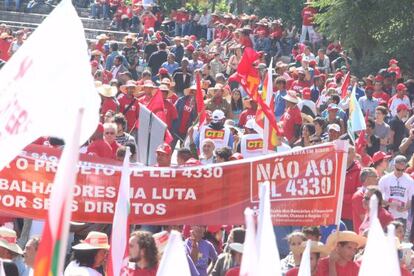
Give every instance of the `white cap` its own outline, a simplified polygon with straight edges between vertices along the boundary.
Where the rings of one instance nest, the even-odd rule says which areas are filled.
[[[225,115],[223,111],[218,109],[216,110],[214,110],[212,114],[212,118],[211,116],[213,122],[217,122],[223,120],[221,119],[225,119]]]
[[[339,125],[334,123],[335,124],[332,124],[328,125],[328,131],[331,130],[335,130],[336,132],[340,132],[340,127]]]

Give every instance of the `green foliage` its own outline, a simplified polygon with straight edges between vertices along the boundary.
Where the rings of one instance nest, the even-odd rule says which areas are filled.
[[[297,26],[301,25],[301,11],[303,8],[305,0],[247,0],[248,8],[247,6],[246,11],[249,15],[253,13],[261,17],[268,16],[274,18],[281,18],[285,22],[291,22]]]
[[[412,52],[414,48],[414,21],[412,15],[414,11],[414,5],[412,0],[316,0],[315,4],[321,11],[316,20],[320,26],[319,30],[331,40],[340,40],[344,48],[350,49],[355,61],[352,69],[354,73],[361,74],[375,73],[380,68],[386,67],[387,63],[390,58],[397,58],[404,72],[411,71],[414,67],[414,58]]]
[[[229,12],[229,7],[230,9],[229,5],[228,5],[226,0],[221,0],[218,2],[217,3],[215,7],[215,10],[219,12]]]

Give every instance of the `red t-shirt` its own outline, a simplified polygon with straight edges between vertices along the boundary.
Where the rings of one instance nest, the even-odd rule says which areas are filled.
[[[101,116],[103,116],[107,113],[106,112],[110,110],[116,113],[117,109],[118,109],[118,105],[113,98],[109,98],[105,97],[101,105]]]
[[[245,47],[253,47],[253,44],[250,38],[246,36],[241,36],[239,40],[240,44],[244,46]]]
[[[389,98],[390,100],[390,96],[386,93],[383,91],[379,91],[381,92],[374,92],[373,94],[373,98],[380,99],[386,101],[388,104]]]
[[[96,156],[104,158],[112,158],[114,157],[113,152],[113,150],[110,144],[107,142],[103,140],[94,140],[87,148],[87,153],[90,154],[96,155]]]
[[[354,160],[353,164],[350,169],[347,169],[346,174],[345,181],[344,196],[342,210],[342,214],[341,218],[351,220],[353,219],[352,210],[352,198],[354,194],[358,189],[361,185],[360,178],[361,166],[359,162]]]
[[[380,208],[378,211],[378,218],[380,222],[382,228],[385,229],[390,222],[394,220],[393,216],[386,210],[384,208]],[[369,217],[367,215],[364,220],[358,229],[359,230],[359,234],[363,234],[365,230],[369,229],[370,225]]]
[[[169,129],[172,129],[172,122],[178,118],[178,114],[176,109],[174,105],[168,100],[164,100],[164,111],[166,115],[166,122]]]
[[[357,276],[359,272],[359,266],[354,262],[349,262],[344,266],[342,266],[337,263],[336,264],[336,271],[338,276]],[[318,273],[320,273],[320,275],[329,275],[329,257],[325,257],[325,258],[320,259],[318,265]]]
[[[401,71],[399,67],[398,66],[394,68],[390,67],[386,70],[389,72],[394,72],[396,74],[396,78],[398,79],[401,78]]]
[[[335,49],[335,51],[339,53],[342,52],[342,48],[341,45],[338,44],[336,45],[332,43],[330,43],[327,48],[327,49],[331,51]]]
[[[182,11],[176,13],[176,21],[180,23],[184,23],[188,21],[189,20],[189,16],[188,13],[184,12],[180,12]]]
[[[240,127],[244,127],[246,123],[249,119],[255,118],[256,114],[257,111],[253,109],[250,108],[245,110],[240,114],[239,121],[239,123],[238,123]]]
[[[144,15],[143,21],[144,29],[144,33],[146,34],[148,33],[148,29],[150,28],[154,28],[155,27],[156,19],[157,18],[155,18],[151,15],[146,15],[145,17]]]
[[[11,41],[7,39],[0,39],[0,59],[5,60],[3,61],[8,61],[10,57],[8,53],[9,47],[10,49]]]
[[[352,197],[352,213],[353,229],[356,231],[360,226],[363,220],[360,217],[360,215],[364,215],[366,211],[366,210],[363,206],[363,200],[364,194],[362,190],[363,189],[358,189],[354,194]]]
[[[138,119],[139,113],[139,105],[137,100],[135,99],[135,101],[126,113],[124,112],[125,110],[134,99],[134,98],[130,98],[125,94],[121,94],[118,98],[118,100],[120,104],[120,112],[123,113],[127,121],[128,130],[130,131],[133,127],[135,123]]]
[[[121,145],[118,142],[114,141],[110,144],[110,146],[112,150],[112,155],[113,153],[112,158],[115,159],[116,159],[116,153],[118,149]]]
[[[302,125],[302,120],[301,113],[298,107],[294,106],[293,108],[288,108],[283,115],[282,114],[281,120],[283,127],[284,137],[286,137],[287,138],[289,142],[293,142],[292,140],[295,136],[295,125]]]
[[[291,86],[291,89],[297,91],[295,92],[301,93],[302,89],[306,87],[310,87],[310,85],[308,81],[302,81],[297,80],[293,81],[293,82]]]
[[[178,99],[178,97],[175,93],[171,93],[167,98],[167,100],[168,100],[173,104],[175,104]]]
[[[291,269],[286,273],[286,276],[298,276],[299,268],[296,267]],[[327,276],[322,274],[321,274],[317,271],[315,276]]]
[[[141,269],[139,268],[135,269],[124,267],[121,270],[121,276],[156,276],[158,267],[157,267],[150,269]]]
[[[317,13],[317,11],[315,8],[311,7],[305,7],[302,11],[303,25],[306,26],[311,26],[313,25],[313,21],[314,17]]]
[[[239,276],[240,272],[240,267],[235,267],[230,269],[226,272],[225,276]]]

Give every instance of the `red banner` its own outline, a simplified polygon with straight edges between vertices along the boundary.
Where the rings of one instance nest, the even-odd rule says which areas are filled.
[[[247,207],[258,209],[259,202],[258,195],[259,185],[265,181],[270,181],[273,224],[278,225],[319,225],[334,224],[339,220],[345,175],[347,143],[337,142],[257,158],[199,167],[173,168],[133,167],[131,178],[131,223],[168,225],[181,224],[244,224],[243,210]],[[49,206],[49,195],[56,170],[60,151],[40,146],[30,146],[0,173],[0,212],[20,217],[43,219]],[[121,164],[87,155],[81,155],[77,183],[74,191],[73,220],[84,222],[111,223],[119,185]]]

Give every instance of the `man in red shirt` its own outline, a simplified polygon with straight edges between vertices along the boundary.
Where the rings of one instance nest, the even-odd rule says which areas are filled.
[[[308,33],[309,37],[309,41],[313,42],[315,34],[313,27],[314,16],[317,14],[317,10],[315,8],[311,7],[312,3],[308,0],[305,4],[305,6],[301,13],[303,21],[302,26],[302,32],[300,38],[300,42],[304,42],[306,40],[306,36]]]
[[[352,146],[349,147],[347,162],[347,167],[345,179],[344,197],[343,200],[342,214],[341,218],[344,223],[349,230],[353,230],[353,226],[352,219],[353,219],[352,212],[352,198],[354,194],[361,185],[360,178],[361,170],[361,166],[359,162],[355,158],[355,148]]]
[[[300,110],[297,105],[298,101],[295,91],[289,90],[286,95],[282,97],[286,102],[286,109],[284,113],[281,118],[280,126],[284,133],[284,137],[288,140],[289,144],[293,144],[299,137],[299,131],[301,127],[302,123],[302,118]]]
[[[378,185],[378,176],[376,170],[373,168],[364,168],[361,170],[360,177],[361,187],[353,194],[352,199],[352,214],[353,228],[357,232],[365,216],[365,209],[363,206],[364,193],[365,193],[367,187],[373,185]]]
[[[178,118],[178,114],[176,109],[172,102],[168,99],[169,93],[170,92],[169,88],[165,85],[160,85],[160,87],[159,88],[162,93],[163,98],[164,102],[164,110],[166,118],[166,122],[169,130],[172,131],[172,122]]]
[[[336,247],[329,256],[320,260],[318,266],[318,273],[321,275],[352,276],[357,276],[359,272],[359,267],[357,263],[353,261],[358,248],[364,246],[366,242],[366,238],[358,235],[354,232],[350,231],[333,232],[328,238],[327,243],[327,247],[329,248]]]
[[[373,94],[373,98],[375,98],[381,100],[382,100],[388,103],[390,97],[387,93],[383,91],[383,86],[382,82],[376,81],[373,87],[371,86],[366,86],[365,89],[366,90],[372,89],[374,91]]]
[[[115,97],[117,93],[117,89],[116,86],[111,86],[107,84],[103,84],[99,82],[94,82],[97,87],[98,92],[101,96],[101,106],[100,113],[101,119],[103,122],[104,116],[110,109],[115,114],[119,112],[119,103],[117,99]]]
[[[170,167],[171,163],[171,159],[172,151],[171,147],[166,143],[163,143],[157,147],[156,153],[157,165],[155,166],[160,167]]]
[[[8,51],[12,42],[12,36],[5,32],[2,32],[0,36],[0,60],[8,61],[10,57]]]
[[[121,86],[120,90],[123,93],[119,95],[118,99],[120,106],[120,112],[124,115],[127,120],[128,132],[132,130],[135,124],[138,119],[139,113],[139,106],[138,102],[134,96],[138,89],[134,81],[128,81],[127,84]]]

